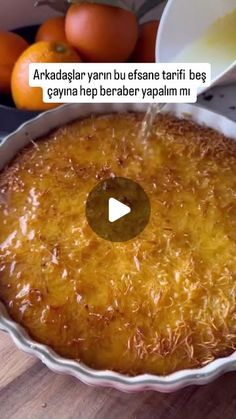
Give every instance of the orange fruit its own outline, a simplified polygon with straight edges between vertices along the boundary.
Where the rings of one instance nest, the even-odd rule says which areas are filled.
[[[28,46],[28,43],[20,36],[14,33],[8,32],[0,32],[0,93],[9,93],[11,84],[11,74],[15,63],[18,58],[22,53]]]
[[[36,35],[36,42],[43,41],[53,42],[54,41],[56,42],[67,43],[67,41],[65,33],[65,18],[60,16],[56,17],[46,20],[39,28]]]
[[[155,50],[157,34],[158,33],[159,21],[151,21],[143,24],[140,27],[139,35],[137,43],[134,52],[132,56],[132,60],[136,62],[143,62],[150,63],[155,62]]]
[[[84,60],[90,62],[125,62],[129,58],[133,51],[138,38],[138,27],[136,17],[132,12],[116,7],[99,4],[85,3],[71,5],[67,13],[65,27],[66,35],[68,42],[76,48]]]
[[[44,103],[42,99],[42,89],[38,87],[29,87],[29,63],[65,63],[82,62],[77,52],[67,44],[62,44],[58,43],[41,41],[32,45],[24,51],[24,52],[17,61],[12,72],[11,87],[13,99],[17,108],[34,111],[40,111],[50,109],[60,105],[59,104],[51,103]]]

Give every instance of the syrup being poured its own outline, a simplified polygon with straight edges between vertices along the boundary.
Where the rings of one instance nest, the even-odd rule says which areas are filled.
[[[149,105],[146,113],[144,118],[142,122],[141,130],[139,134],[139,144],[141,145],[143,154],[147,155],[149,147],[149,138],[152,132],[153,124],[158,114],[162,111],[166,104],[164,103],[155,103]]]
[[[219,19],[209,28],[203,36],[186,48],[177,55],[174,61],[177,62],[210,62],[212,65],[212,80],[222,73],[236,60],[236,9],[230,13]],[[144,118],[139,136],[139,143],[141,146],[144,157],[147,157],[148,151],[150,146],[149,142],[149,138],[151,134],[154,121],[157,115],[161,112],[165,105],[165,104],[155,103],[157,104],[150,104]]]

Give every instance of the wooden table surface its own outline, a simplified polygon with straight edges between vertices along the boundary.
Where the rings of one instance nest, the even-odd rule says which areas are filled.
[[[0,419],[48,419],[67,419],[71,418],[86,419],[169,419],[189,418],[194,419],[210,418],[215,419],[236,419],[236,373],[228,373],[210,385],[199,387],[193,386],[172,394],[162,394],[149,391],[136,394],[130,394],[122,393],[112,389],[94,388],[84,385],[73,377],[58,375],[50,371],[38,360],[23,353],[16,348],[7,334],[0,332]]]

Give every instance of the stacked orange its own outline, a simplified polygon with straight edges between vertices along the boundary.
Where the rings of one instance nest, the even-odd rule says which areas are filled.
[[[139,27],[134,13],[120,8],[96,3],[84,3],[70,5],[66,17],[57,17],[47,20],[39,27],[34,44],[29,47],[25,40],[18,35],[8,32],[0,33],[0,47],[1,51],[0,64],[0,93],[11,93],[17,108],[29,110],[45,110],[59,105],[56,104],[47,104],[43,102],[41,88],[30,87],[28,80],[28,69],[30,63],[53,63],[89,62],[124,62],[128,61],[143,62],[155,62],[155,43],[158,27],[158,21],[150,22]]]
[[[12,71],[15,63],[24,50],[28,47],[28,43],[20,36],[10,32],[0,32],[0,48],[1,52],[0,59],[0,93],[10,93],[11,77]]]

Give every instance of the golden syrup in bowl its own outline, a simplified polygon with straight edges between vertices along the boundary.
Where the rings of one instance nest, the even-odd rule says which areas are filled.
[[[235,10],[219,19],[206,31],[206,33],[192,44],[183,49],[181,53],[177,55],[174,61],[179,62],[211,63],[212,67],[212,79],[214,79],[220,75],[236,61],[236,8]]]

